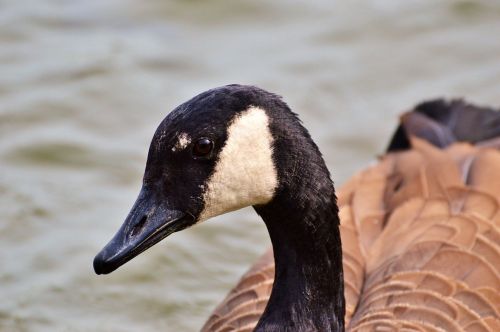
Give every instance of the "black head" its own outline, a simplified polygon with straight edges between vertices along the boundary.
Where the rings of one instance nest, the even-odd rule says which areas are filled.
[[[252,86],[229,85],[204,92],[178,107],[167,116],[158,127],[151,143],[141,191],[126,220],[112,240],[94,259],[94,268],[97,274],[109,273],[172,233],[214,216],[250,205],[265,205],[272,200],[280,186],[279,163],[285,159],[298,159],[292,150],[287,157],[278,158],[274,151],[278,146],[282,150],[293,143],[294,128],[309,139],[296,117],[278,96]]]

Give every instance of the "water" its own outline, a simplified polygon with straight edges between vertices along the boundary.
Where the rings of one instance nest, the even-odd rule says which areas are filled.
[[[422,100],[438,96],[463,96],[480,104],[500,105],[499,83],[500,77],[500,3],[493,1],[356,1],[224,0],[120,1],[0,0],[0,266],[0,331],[196,331],[238,277],[269,244],[265,228],[250,208],[174,235],[109,276],[95,276],[91,265],[93,257],[118,229],[138,193],[149,142],[158,123],[175,106],[205,89],[229,83],[254,84],[281,94],[301,117],[324,153],[338,185],[382,152],[396,123],[398,113]]]

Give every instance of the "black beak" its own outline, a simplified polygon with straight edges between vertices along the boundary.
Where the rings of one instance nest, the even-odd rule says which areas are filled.
[[[108,274],[171,234],[186,228],[194,224],[194,218],[191,214],[168,208],[157,199],[150,191],[143,188],[137,200],[125,221],[114,237],[100,252],[94,259],[93,265],[94,269],[97,274]]]

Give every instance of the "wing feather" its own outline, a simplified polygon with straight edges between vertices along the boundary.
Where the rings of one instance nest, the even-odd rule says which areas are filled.
[[[446,148],[439,149],[420,137],[409,136],[412,149],[388,153],[379,162],[354,176],[338,192],[345,277],[346,325],[352,331],[500,331],[500,155],[498,139],[493,138],[483,144],[451,143],[446,139]],[[273,252],[269,249],[249,270],[210,317],[201,331],[251,331],[262,313],[269,297],[274,276]]]

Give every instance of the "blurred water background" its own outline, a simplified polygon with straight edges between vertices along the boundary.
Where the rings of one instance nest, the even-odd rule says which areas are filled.
[[[0,331],[196,331],[245,269],[270,244],[264,225],[250,209],[224,216],[172,236],[107,277],[93,275],[92,258],[118,229],[138,194],[150,138],[162,118],[177,105],[203,90],[228,83],[254,84],[283,95],[293,109],[298,112],[322,150],[338,185],[382,152],[397,121],[397,114],[422,100],[442,96],[462,96],[480,104],[500,105],[500,1],[422,1],[166,0],[95,0],[77,1],[49,0],[0,0]]]

